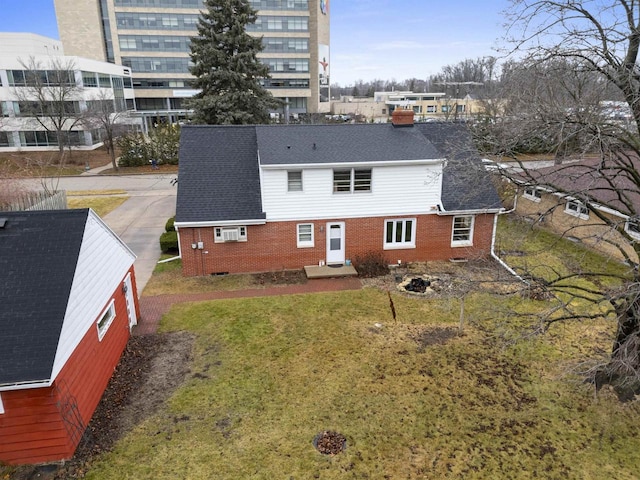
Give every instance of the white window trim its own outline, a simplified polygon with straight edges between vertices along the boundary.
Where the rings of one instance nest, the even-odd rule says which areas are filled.
[[[302,224],[297,224],[296,229],[297,244],[297,248],[311,248],[315,246],[315,229],[313,223],[300,223]],[[303,226],[311,226],[311,241],[303,241],[299,238],[301,233],[299,228]]]
[[[542,193],[541,190],[535,187],[526,187],[525,186],[524,191],[522,196],[530,201],[539,202],[541,201],[541,197]],[[526,191],[531,189],[531,193]],[[541,195],[539,196],[535,195],[537,194]]]
[[[459,247],[472,246],[473,244],[474,233],[475,225],[475,215],[457,215],[452,218],[452,223],[451,246],[454,247]],[[469,239],[465,240],[454,240],[455,230],[455,220],[458,218],[463,218],[466,217],[471,217],[471,224],[469,228]]]
[[[5,413],[5,409],[4,408],[1,393],[0,391],[0,415]]]
[[[332,175],[332,186],[333,194],[343,195],[346,194],[368,194],[372,193],[373,189],[373,168],[334,168]],[[335,176],[335,171],[350,171],[350,187],[349,191],[336,191]],[[369,171],[370,173],[369,187],[368,190],[355,190],[355,171]]]
[[[577,200],[568,200],[565,205],[565,213],[578,218],[586,220],[589,219],[589,213],[588,209],[584,203]],[[571,205],[573,205],[577,208],[574,209],[570,208]],[[583,213],[583,210],[586,210],[586,213]]]
[[[238,230],[238,238],[237,242],[247,242],[247,226],[234,226],[232,227],[214,227],[214,243],[233,243],[231,242],[225,242],[223,238],[222,231],[227,229],[230,230]]]
[[[98,335],[99,342],[103,339],[106,333],[109,329],[113,322],[116,317],[115,300],[111,299],[110,303],[105,309],[99,316],[96,322],[96,326]],[[107,313],[111,313],[111,316],[105,324],[101,328],[100,323]]]
[[[629,225],[633,221],[629,220],[628,219],[625,223],[625,232],[635,239],[636,239],[640,240],[640,232],[636,232],[629,229]],[[640,227],[640,222],[633,222],[634,223],[639,227]]]
[[[407,249],[416,248],[415,244],[417,225],[417,218],[393,218],[384,220],[383,239],[383,249],[386,250],[403,249]],[[387,225],[390,221],[394,223],[394,233],[393,238],[395,238],[396,226],[396,222],[403,222],[403,231],[406,227],[406,222],[411,220],[412,224],[411,240],[408,242],[395,242],[387,243]]]

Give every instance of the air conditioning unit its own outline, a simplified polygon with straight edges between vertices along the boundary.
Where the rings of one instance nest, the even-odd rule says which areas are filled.
[[[237,228],[233,228],[235,229],[223,229],[222,232],[223,241],[226,242],[234,242],[239,240],[239,233]]]

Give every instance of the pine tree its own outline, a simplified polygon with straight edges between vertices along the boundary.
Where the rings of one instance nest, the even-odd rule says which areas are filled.
[[[269,77],[269,68],[258,60],[257,55],[263,48],[261,38],[253,37],[246,32],[246,26],[255,22],[257,18],[256,11],[252,9],[247,0],[205,0],[203,11],[198,23],[198,36],[191,40],[191,58],[193,65],[190,70],[195,77],[194,88],[202,90],[188,102],[188,106],[194,110],[194,122],[205,124],[257,124],[269,122],[269,109],[276,109],[281,104],[261,85],[260,80]]]

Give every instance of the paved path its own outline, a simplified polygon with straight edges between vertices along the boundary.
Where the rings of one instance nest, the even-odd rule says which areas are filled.
[[[162,317],[174,303],[195,302],[213,300],[243,298],[326,292],[333,291],[358,290],[362,288],[360,279],[353,277],[337,278],[309,280],[307,283],[273,287],[230,291],[219,291],[191,294],[178,294],[141,297],[139,301],[141,317],[134,331],[135,336],[155,333]]]

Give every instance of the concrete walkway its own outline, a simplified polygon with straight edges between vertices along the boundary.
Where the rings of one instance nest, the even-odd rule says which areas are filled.
[[[139,298],[141,317],[133,332],[134,335],[142,335],[155,333],[162,317],[174,303],[195,302],[213,300],[271,296],[353,290],[358,290],[362,288],[362,284],[358,278],[348,277],[344,278],[319,279],[311,280],[304,284],[297,284],[264,288],[229,291],[216,291],[192,294],[180,294],[143,297]]]

